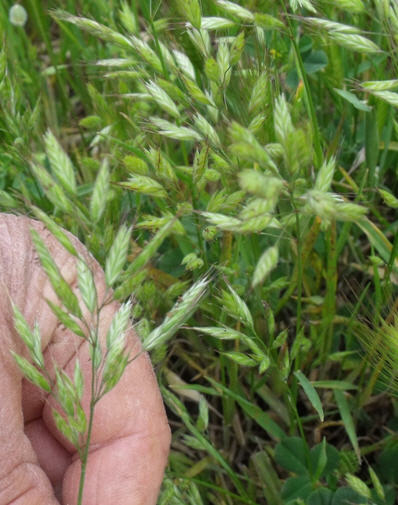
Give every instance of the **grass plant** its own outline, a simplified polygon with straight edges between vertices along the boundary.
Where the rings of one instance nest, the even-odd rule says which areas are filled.
[[[390,0],[210,0],[61,2],[30,0],[17,5],[7,0],[0,5],[0,35],[4,43],[0,58],[0,209],[36,215],[68,247],[60,226],[77,235],[105,268],[107,282],[123,305],[118,317],[127,323],[127,312],[138,321],[136,328],[155,365],[173,432],[173,445],[159,504],[340,505],[347,503],[395,504],[398,481],[396,380],[379,380],[396,370],[397,199],[398,9]],[[103,374],[97,374],[95,328],[92,336],[94,403],[118,377],[127,361],[122,351],[122,324],[119,320],[113,371],[105,379],[106,355],[100,357]],[[37,331],[25,326],[16,308],[15,317],[33,360],[21,363],[40,387],[49,388],[37,351]],[[91,315],[100,311],[87,264],[79,262],[80,293]],[[66,415],[69,407],[60,390],[70,386],[78,406],[79,370],[73,381],[60,373],[54,390]],[[58,294],[64,306],[58,317],[82,316],[66,288]],[[35,243],[47,273],[57,286],[63,286],[38,238]],[[358,341],[370,344],[371,367]],[[89,431],[90,419],[73,436]],[[79,409],[70,413],[72,426]],[[372,344],[383,341],[376,353]]]

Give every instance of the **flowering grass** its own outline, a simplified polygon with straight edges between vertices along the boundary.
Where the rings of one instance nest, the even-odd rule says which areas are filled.
[[[33,0],[17,7],[8,0],[0,6],[0,31],[5,44],[0,57],[0,205],[3,210],[37,215],[61,241],[60,225],[77,235],[104,267],[107,281],[122,302],[133,298],[132,312],[139,335],[152,353],[173,430],[173,446],[159,504],[293,504],[395,503],[398,480],[396,437],[396,347],[397,221],[397,74],[398,10],[394,2],[355,0],[230,1],[226,0],[71,2]],[[96,307],[87,269],[80,263],[82,297],[89,310]],[[64,307],[77,317],[74,299],[65,291]],[[58,275],[47,261],[48,275]],[[35,360],[35,340],[28,340]],[[374,352],[372,340],[384,343]]]

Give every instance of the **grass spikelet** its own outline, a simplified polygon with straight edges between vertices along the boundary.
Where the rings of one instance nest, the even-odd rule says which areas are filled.
[[[239,173],[239,182],[242,189],[250,193],[271,201],[277,200],[282,189],[283,185],[282,179],[270,176],[267,176],[253,169],[246,169]]]
[[[36,322],[32,332],[29,326],[23,315],[16,305],[12,303],[14,326],[19,335],[27,347],[29,351],[31,357],[36,366],[40,367],[44,367],[44,359],[41,347],[41,337],[39,328]]]
[[[53,172],[66,191],[74,195],[76,192],[76,188],[75,171],[71,161],[60,145],[55,137],[49,129],[44,136],[46,151]]]
[[[115,297],[118,299],[125,297],[131,294],[131,290],[129,290],[130,280],[134,278],[134,274],[140,271],[150,260],[159,248],[168,235],[173,232],[177,224],[174,218],[167,218],[166,223],[159,229],[155,235],[144,248],[141,252],[130,264],[126,270],[124,278],[127,279],[115,290]],[[179,222],[180,230],[185,231],[184,230]]]
[[[222,299],[224,306],[233,316],[251,329],[254,329],[254,323],[252,315],[248,306],[246,303],[233,288],[231,285],[228,285],[228,291],[222,291]]]
[[[357,27],[340,23],[327,19],[318,18],[314,17],[304,17],[304,22],[320,29],[324,30],[329,33],[352,34],[360,34],[361,30]]]
[[[191,327],[191,329],[195,330],[202,333],[213,336],[215,338],[222,340],[238,340],[242,338],[242,333],[228,327]]]
[[[378,191],[386,204],[387,205],[391,208],[397,209],[398,207],[398,200],[393,194],[388,191],[383,189],[379,189]]]
[[[47,379],[27,360],[21,356],[18,355],[12,352],[12,354],[19,368],[24,376],[33,384],[39,388],[47,392],[47,393],[51,391],[51,387]]]
[[[369,81],[365,81],[360,84],[360,86],[365,89],[363,90],[368,90],[371,92],[390,91],[388,90],[394,89],[398,87],[398,79],[391,79],[391,80]]]
[[[230,136],[233,142],[230,146],[230,151],[237,156],[246,159],[257,161],[260,165],[270,169],[277,175],[278,171],[277,167],[267,152],[258,141],[252,132],[234,121],[233,121],[229,129]]]
[[[68,251],[77,258],[78,254],[75,248],[70,239],[62,229],[55,221],[39,208],[33,206],[32,210],[35,216],[43,222],[48,229],[64,247]]]
[[[365,12],[365,6],[362,0],[334,0],[333,4],[336,8],[353,13],[361,13]],[[327,1],[323,0],[322,1],[322,3],[328,3]]]
[[[118,45],[124,48],[131,50],[134,46],[128,37],[123,36],[123,35],[92,19],[72,15],[62,10],[55,10],[50,13],[57,21],[61,21],[68,22],[86,31],[92,35],[101,39]]]
[[[118,12],[120,20],[125,29],[132,34],[136,34],[138,30],[138,23],[136,17],[133,12],[129,6],[127,0],[122,0],[120,8]]]
[[[230,81],[231,73],[230,54],[228,46],[225,42],[221,42],[219,46],[217,53],[217,62],[219,69],[221,80],[223,87],[227,87]]]
[[[55,292],[62,303],[71,313],[77,317],[81,317],[81,311],[78,300],[71,288],[61,274],[58,267],[54,261],[47,247],[36,230],[32,229],[31,232],[32,240],[40,260],[42,266],[48,277]]]
[[[102,164],[95,181],[91,198],[90,203],[90,216],[93,222],[96,223],[100,220],[101,216],[102,216],[106,206],[109,189],[109,181],[110,177],[108,160],[106,158]]]
[[[195,141],[199,141],[203,140],[202,136],[194,130],[190,128],[178,126],[170,122],[160,118],[156,117],[151,117],[150,120],[153,125],[157,127],[159,134],[163,135],[172,139],[178,140]]]
[[[175,118],[179,118],[180,114],[176,105],[164,90],[154,82],[150,80],[145,86],[149,93],[162,109],[166,111],[170,115]]]
[[[84,260],[81,257],[77,263],[78,283],[80,293],[83,300],[90,313],[94,313],[97,305],[97,292],[94,281],[93,274]]]
[[[290,5],[292,9],[295,12],[300,6],[300,8],[304,8],[310,11],[315,12],[316,12],[316,10],[312,4],[313,3],[309,0],[289,0]]]
[[[398,93],[396,93],[389,91],[372,91],[372,94],[378,98],[386,102],[394,107],[398,107]]]
[[[284,23],[279,19],[278,18],[268,14],[260,13],[255,13],[255,23],[257,27],[260,27],[269,30],[279,30],[284,31],[286,27]]]
[[[192,80],[188,78],[183,78],[183,80],[184,84],[187,89],[189,95],[193,101],[196,101],[202,104],[208,105],[212,105],[212,103],[206,93]]]
[[[143,347],[148,351],[151,350],[170,339],[178,330],[192,315],[205,295],[207,291],[211,278],[208,276],[200,279],[186,292],[182,296],[181,301],[177,302],[168,314],[162,323],[147,336],[143,343]]]
[[[203,136],[207,140],[216,147],[220,147],[221,143],[217,133],[213,126],[205,119],[205,117],[198,113],[197,113],[194,119],[195,126]]]
[[[202,20],[202,28],[205,30],[210,30],[208,31],[226,29],[233,27],[235,24],[232,20],[220,17],[213,16],[211,17],[203,17]]]
[[[203,29],[199,30],[194,30],[188,29],[187,33],[192,42],[196,47],[201,54],[207,59],[211,53],[211,42],[210,37],[208,31]]]
[[[357,477],[352,474],[348,473],[347,475],[346,473],[346,480],[349,487],[365,499],[370,500],[372,496],[372,494],[370,488],[361,479]]]
[[[238,231],[242,223],[239,219],[229,216],[224,215],[219,213],[207,212],[202,212],[202,216],[206,218],[209,222],[218,228],[227,231]]]
[[[218,85],[220,85],[221,81],[221,78],[219,68],[215,59],[214,58],[210,58],[206,60],[205,67],[205,71],[207,76],[210,81],[212,81]]]
[[[325,191],[323,192],[329,191],[333,178],[336,161],[332,156],[330,159],[324,162],[318,172],[314,188],[319,191]]]
[[[277,246],[272,246],[264,251],[259,260],[257,264],[253,275],[252,282],[252,287],[254,288],[264,281],[264,280],[269,274],[277,265],[279,256],[279,252]]]
[[[194,81],[196,79],[194,67],[191,61],[187,55],[181,51],[174,49],[172,53],[177,63],[179,69],[188,77],[192,80]]]
[[[105,276],[107,285],[112,286],[116,282],[119,277],[126,262],[128,249],[131,233],[131,229],[122,224],[118,232],[107,256],[105,267]]]
[[[379,46],[369,39],[361,35],[353,34],[340,33],[336,32],[331,32],[329,35],[331,39],[340,45],[350,50],[365,54],[373,54],[382,52]]]
[[[268,80],[267,73],[263,72],[258,78],[252,89],[251,95],[249,103],[249,111],[257,114],[264,109],[266,105],[267,95],[267,90]]]
[[[307,17],[303,19],[305,23],[322,30],[326,31],[329,37],[339,45],[348,49],[351,50],[366,54],[371,54],[380,52],[381,50],[373,41],[361,35],[361,31],[356,27],[339,23],[325,19],[311,17]]]
[[[336,208],[336,219],[343,221],[358,221],[368,212],[368,208],[352,203],[347,203],[339,203]]]
[[[275,101],[274,110],[274,122],[275,134],[277,139],[281,144],[285,144],[288,142],[291,135],[294,131],[294,129],[291,118],[287,103],[284,95],[280,95]]]
[[[108,351],[112,349],[117,348],[117,352],[123,350],[124,344],[124,335],[128,328],[130,322],[131,310],[131,301],[127,301],[126,303],[122,304],[118,310],[113,317],[111,324],[106,337],[107,347]]]
[[[119,187],[120,186],[129,190],[159,198],[167,198],[167,193],[161,184],[152,178],[147,176],[139,175],[132,175],[128,181],[119,183]]]
[[[276,198],[254,198],[249,201],[242,209],[239,214],[239,218],[246,220],[258,217],[266,213],[272,212],[276,202]]]
[[[240,233],[258,233],[262,231],[269,226],[272,221],[272,216],[268,215],[259,215],[243,221],[239,227],[236,231]]]
[[[67,213],[72,213],[73,209],[73,205],[72,204],[65,194],[64,190],[41,165],[33,163],[31,166],[32,171],[36,178],[43,188],[48,198],[54,206],[54,207],[63,211]]]
[[[201,27],[201,10],[199,0],[177,0],[176,4],[177,8],[182,15],[190,22],[193,27],[199,30]]]
[[[132,34],[128,39],[132,46],[138,53],[144,61],[148,63],[155,71],[159,73],[163,73],[163,68],[161,62],[159,58],[149,45],[149,44],[143,41],[137,37]]]
[[[216,4],[225,12],[233,16],[237,17],[243,21],[248,22],[254,22],[254,14],[249,10],[233,2],[226,0],[216,0]]]

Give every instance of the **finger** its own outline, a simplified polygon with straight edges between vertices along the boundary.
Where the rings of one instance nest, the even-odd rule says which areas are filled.
[[[61,497],[62,483],[64,474],[71,461],[71,455],[53,436],[48,430],[42,419],[40,418],[25,424],[25,433],[29,440],[37,456],[38,462],[48,477],[56,493],[57,497]]]
[[[54,495],[52,487],[45,473],[40,467],[34,451],[28,439],[24,433],[23,417],[21,407],[21,377],[14,364],[10,360],[6,362],[0,362],[0,460],[0,505],[16,504],[21,505],[59,505]],[[8,329],[0,323],[0,331],[4,332]]]

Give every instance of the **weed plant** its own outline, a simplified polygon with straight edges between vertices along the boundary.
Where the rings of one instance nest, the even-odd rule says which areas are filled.
[[[390,0],[245,0],[101,1],[85,3],[31,0],[16,7],[8,0],[0,6],[0,29],[4,45],[0,61],[0,204],[3,210],[36,214],[54,231],[61,226],[77,235],[105,268],[108,284],[127,315],[126,301],[133,295],[132,316],[138,321],[137,330],[155,365],[175,437],[159,505],[197,504],[338,505],[346,503],[394,504],[398,480],[396,379],[396,305],[394,301],[398,244],[396,215],[398,129],[396,119],[398,7]],[[88,266],[80,262],[81,296],[93,315],[98,311]],[[21,334],[34,352],[37,335],[20,320]],[[59,390],[72,380],[60,374],[54,391],[67,415]],[[109,380],[114,383],[127,360],[121,353]],[[99,375],[96,402],[109,386],[104,376]],[[362,355],[357,336],[368,344],[371,367]],[[74,313],[65,296],[60,293],[65,317]],[[36,243],[43,265],[51,261]],[[35,370],[46,380],[33,351]],[[78,401],[79,369],[73,383]],[[117,256],[117,276],[109,273]],[[368,323],[359,323],[365,312]]]

